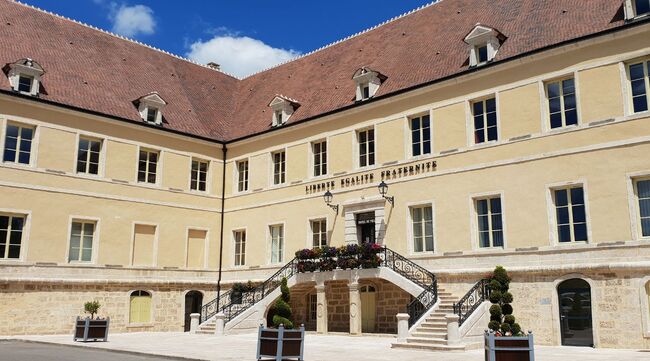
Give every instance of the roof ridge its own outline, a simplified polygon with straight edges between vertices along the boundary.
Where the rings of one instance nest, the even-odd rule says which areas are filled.
[[[293,62],[311,55],[346,41],[364,34],[383,26],[405,17],[443,1],[444,0],[432,0],[432,1],[399,15],[393,17],[389,19],[353,34],[325,45],[301,55],[269,67],[263,69],[241,78],[243,80],[253,76],[284,65],[288,63]]]
[[[25,3],[19,0],[8,0],[19,5],[24,6],[43,13],[77,24],[122,40],[130,42],[135,44],[164,54],[183,61],[229,76],[238,80],[242,80],[243,79],[222,70],[211,67],[205,64],[202,64],[190,59],[153,46],[128,37],[111,32],[112,31],[105,30],[90,24],[46,10],[30,4]]]

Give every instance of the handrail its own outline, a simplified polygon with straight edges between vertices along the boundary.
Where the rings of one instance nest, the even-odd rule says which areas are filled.
[[[437,280],[434,274],[417,264],[387,247],[383,247],[379,254],[383,259],[380,266],[389,268],[422,288],[422,292],[407,305],[407,311],[410,316],[409,322],[411,326],[428,310],[438,301],[437,286]],[[228,290],[220,295],[219,299],[214,299],[203,306],[201,312],[201,322],[204,322],[220,312],[224,313],[226,322],[230,321],[263,299],[280,286],[283,277],[290,278],[298,272],[298,260],[294,258],[261,284],[248,292],[242,292],[241,300],[233,303],[232,290]]]
[[[459,318],[459,326],[463,324],[471,315],[485,300],[489,299],[490,292],[489,283],[490,279],[481,279],[457,302],[453,304],[453,311]]]
[[[421,293],[407,305],[407,312],[409,315],[409,327],[416,323],[438,300],[438,295],[437,280],[435,275],[421,266],[386,247],[384,249],[384,260],[383,265],[387,267],[424,289]]]

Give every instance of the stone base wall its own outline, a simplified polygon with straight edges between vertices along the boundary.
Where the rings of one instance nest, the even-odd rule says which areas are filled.
[[[382,279],[374,279],[372,280],[360,280],[360,285],[370,284],[376,289],[375,296],[376,309],[375,322],[375,333],[397,334],[397,321],[396,314],[406,312],[406,306],[410,303],[412,296],[398,286]]]
[[[350,319],[349,312],[350,306],[349,289],[346,281],[331,281],[329,282],[325,282],[325,291],[327,296],[328,310],[328,331],[335,332],[350,332]]]
[[[111,317],[110,332],[161,331],[183,331],[185,319],[185,294],[191,290],[198,290],[204,294],[203,301],[207,302],[216,296],[215,292],[211,289],[186,288],[181,285],[173,286],[155,286],[149,285],[139,288],[132,285],[112,285],[90,284],[86,285],[58,283],[54,284],[28,283],[29,284],[5,283],[0,285],[0,324],[0,335],[53,334],[71,334],[76,316],[88,316],[83,309],[85,302],[96,300],[102,305],[98,317]],[[135,290],[143,290],[152,294],[152,322],[145,325],[129,325],[130,293]]]

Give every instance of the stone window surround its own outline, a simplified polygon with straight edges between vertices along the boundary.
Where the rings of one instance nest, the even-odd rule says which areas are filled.
[[[547,212],[549,228],[549,242],[552,247],[570,247],[576,244],[589,244],[593,243],[592,227],[588,187],[586,179],[581,179],[581,180],[562,182],[550,184],[546,185]],[[587,241],[571,242],[559,243],[558,236],[555,201],[553,194],[555,190],[565,188],[576,187],[580,185],[583,189],[583,193],[586,217],[587,235]]]
[[[629,216],[632,234],[632,240],[636,241],[645,240],[650,240],[650,237],[643,237],[640,221],[640,213],[637,192],[636,181],[650,180],[650,170],[626,174],[626,180],[628,192]]]
[[[578,90],[578,84],[577,73],[565,75],[566,76],[549,79],[543,82],[544,88],[544,93],[545,107],[542,107],[543,116],[547,118],[547,122],[542,129],[549,131],[552,131],[556,129],[574,126],[581,124],[580,113],[580,104]],[[560,90],[561,112],[563,125],[561,127],[553,128],[551,127],[550,100],[548,93],[548,86],[554,83],[559,83]],[[577,123],[575,124],[566,125],[565,112],[565,106],[563,88],[562,82],[573,78],[574,84],[575,109],[576,113]]]
[[[385,228],[386,230],[385,217],[385,206],[386,200],[380,196],[374,196],[366,198],[360,198],[346,201],[342,204],[345,226],[345,244],[360,244],[359,240],[361,236],[356,223],[356,215],[360,213],[374,212],[375,216],[375,242],[380,245],[384,246]]]
[[[235,269],[247,268],[247,256],[246,252],[248,240],[248,227],[238,227],[240,228],[235,228],[231,230],[231,236],[232,252],[230,252],[232,257],[232,268]],[[244,252],[240,252],[243,255],[244,261],[242,264],[236,265],[236,233],[243,232],[245,238],[243,243],[244,247]]]
[[[436,210],[434,199],[426,200],[411,202],[407,203],[405,208],[406,214],[407,244],[408,256],[423,255],[435,256],[439,254],[437,244]],[[412,214],[412,208],[417,207],[423,207],[426,206],[430,206],[432,210],[433,246],[433,252],[429,251],[415,252],[414,247],[413,223]]]
[[[23,263],[27,261],[25,260],[27,253],[29,244],[30,228],[31,224],[32,212],[27,210],[16,209],[6,208],[0,208],[0,214],[4,214],[14,216],[23,216],[25,220],[23,225],[21,245],[19,258],[15,259],[10,259],[0,258],[0,265],[8,263]]]
[[[107,144],[105,138],[100,138],[86,134],[81,132],[76,132],[76,144],[74,157],[73,162],[73,167],[75,174],[83,177],[96,178],[101,178],[105,177],[105,171],[106,153],[105,148]],[[94,174],[86,172],[79,172],[77,169],[77,165],[79,150],[79,145],[81,139],[92,141],[96,141],[100,142],[100,149],[98,170],[97,174]]]
[[[324,220],[325,222],[326,244],[329,245],[331,238],[331,232],[332,232],[329,228],[330,223],[329,216],[325,215],[310,217],[307,220],[307,224],[306,247],[304,248],[310,249],[314,249],[313,241],[312,221],[320,221]]]
[[[470,217],[470,232],[472,244],[472,250],[481,252],[491,250],[503,250],[507,249],[507,231],[506,210],[505,191],[499,189],[498,191],[475,193],[469,195]],[[501,201],[501,215],[502,223],[503,247],[481,247],[478,232],[477,216],[476,201],[482,199],[491,198],[493,197],[499,197]]]
[[[269,180],[269,186],[270,188],[282,186],[286,185],[288,183],[287,180],[287,147],[286,147],[273,151],[269,153],[270,158],[269,165],[270,166],[269,173],[270,171]],[[284,182],[275,183],[275,155],[280,153],[284,153]]]
[[[250,193],[251,191],[250,182],[251,178],[250,165],[250,159],[247,157],[242,157],[244,158],[233,159],[234,168],[233,175],[233,194],[239,194]],[[247,185],[246,189],[239,191],[239,175],[240,177],[239,165],[243,162],[247,162],[246,179],[246,185]]]
[[[273,222],[267,223],[266,228],[266,241],[267,255],[268,265],[273,266],[279,266],[285,264],[286,254],[286,245],[287,241],[286,236],[286,221],[279,221],[277,222]],[[282,227],[281,230],[280,236],[279,236],[282,241],[278,252],[282,254],[278,262],[272,262],[273,252],[272,227],[278,227],[278,226]]]
[[[189,173],[190,175],[188,181],[188,190],[191,192],[195,192],[201,194],[210,194],[212,186],[212,168],[211,161],[206,159],[192,156],[189,163]],[[195,161],[202,163],[206,163],[207,167],[205,188],[204,192],[198,189],[198,177],[197,180],[197,189],[192,189],[191,185],[192,179],[192,171],[193,173],[192,166]],[[199,172],[198,171],[197,176]]]
[[[40,127],[30,122],[18,122],[10,120],[6,120],[3,125],[0,121],[0,126],[2,127],[0,135],[0,153],[0,163],[7,165],[10,164],[17,167],[35,167],[37,163],[37,159],[39,144]],[[17,162],[3,162],[6,141],[7,129],[9,125],[21,128],[33,128],[33,133],[31,141],[30,160],[28,164]],[[73,169],[76,169],[76,156],[74,160],[75,164]],[[21,145],[17,144],[17,148]]]
[[[94,265],[97,263],[99,246],[100,234],[100,218],[96,217],[83,216],[77,215],[70,215],[69,218],[67,232],[67,239],[65,259],[67,263],[74,264],[81,264]],[[94,228],[92,246],[92,253],[90,261],[72,261],[69,259],[69,255],[71,239],[71,230],[73,222],[88,223],[94,223]],[[83,239],[80,241],[83,242]]]
[[[8,65],[9,69],[7,75],[13,90],[18,92],[19,80],[20,76],[23,76],[32,78],[32,83],[30,92],[26,92],[20,91],[21,94],[32,96],[37,96],[40,91],[41,77],[45,73],[42,67],[36,62],[29,58],[25,58]]]
[[[138,146],[137,151],[137,161],[135,169],[135,179],[136,183],[142,186],[151,187],[160,187],[162,183],[163,173],[163,151],[155,149],[142,146]],[[139,181],[139,171],[140,153],[141,151],[158,154],[156,162],[156,167],[155,182],[150,184],[147,180],[143,182]]]
[[[377,134],[376,127],[373,125],[369,127],[360,128],[352,132],[354,138],[353,143],[353,153],[355,169],[366,169],[371,168],[378,164],[377,159]],[[360,161],[360,145],[361,145],[359,136],[361,132],[366,132],[370,130],[374,131],[373,132],[373,137],[374,159],[374,163],[361,166]],[[366,140],[366,145],[368,142]],[[367,161],[368,164],[369,157]]]

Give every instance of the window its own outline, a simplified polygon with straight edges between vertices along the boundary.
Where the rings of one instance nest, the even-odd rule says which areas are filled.
[[[479,245],[481,248],[496,247],[503,247],[503,234],[502,215],[501,200],[499,196],[488,198],[475,200],[475,204],[477,217],[478,235]]]
[[[496,101],[495,97],[474,102],[472,105],[474,124],[474,134],[475,144],[479,144],[488,141],[495,141],[498,139],[497,124]]]
[[[650,13],[650,0],[634,0],[634,12],[635,16],[639,16]]]
[[[477,58],[478,61],[477,65],[483,64],[488,62],[489,58],[488,57],[488,49],[487,44],[482,46],[477,47],[476,52],[477,52],[478,60]]]
[[[102,142],[100,140],[96,140],[85,138],[80,138],[78,146],[77,165],[77,173],[81,173],[97,175],[99,172],[100,155]]]
[[[546,87],[549,106],[550,126],[552,129],[577,124],[578,120],[576,105],[576,99],[574,78],[573,78],[547,83]]]
[[[472,30],[468,33],[464,39],[464,41],[469,47],[469,66],[474,67],[484,65],[493,60],[502,44],[506,40],[506,36],[501,33],[497,30],[477,23]]]
[[[648,110],[648,103],[650,98],[648,95],[648,90],[650,87],[649,72],[650,74],[650,61],[635,63],[629,65],[629,73],[633,107],[635,113],[646,111]]]
[[[156,108],[152,107],[147,107],[146,109],[147,117],[146,115],[146,120],[147,122],[156,124],[157,122],[158,115],[158,111]]]
[[[431,153],[430,124],[430,115],[423,115],[423,116],[411,118],[410,121],[411,128],[412,148],[412,156],[418,156]]]
[[[237,178],[238,176],[237,188],[238,192],[243,192],[248,190],[248,176],[249,171],[248,164],[248,160],[237,161]]]
[[[361,167],[370,166],[375,164],[375,148],[374,129],[368,129],[357,132],[357,136],[359,147],[359,166]]]
[[[139,155],[138,182],[154,184],[156,183],[157,171],[157,166],[159,155],[157,151],[140,150]]]
[[[23,235],[23,230],[25,222],[25,216],[21,215],[0,215],[0,259],[19,259],[21,255],[21,250]]]
[[[18,92],[31,93],[32,91],[32,86],[34,79],[34,78],[29,76],[23,75],[19,75],[18,88]]]
[[[639,213],[641,228],[641,233],[642,237],[650,237],[650,180],[641,180],[636,182],[636,187],[639,209]]]
[[[151,322],[151,310],[152,298],[149,292],[139,290],[131,293],[130,298],[130,311],[129,322],[135,324],[146,324]]]
[[[433,214],[431,206],[411,207],[412,234],[413,238],[414,252],[434,252],[433,224]]]
[[[237,266],[241,266],[245,265],[245,261],[246,239],[246,231],[244,230],[234,231],[235,250],[235,254],[234,265]]]
[[[69,256],[68,258],[69,262],[92,262],[92,256],[95,228],[95,223],[93,222],[73,221],[71,225],[70,240]]]
[[[301,105],[295,100],[284,96],[278,95],[280,96],[275,96],[268,106],[272,108],[272,120],[271,124],[273,127],[280,126],[287,122],[288,120],[294,112]]]
[[[557,189],[553,191],[556,211],[556,218],[558,230],[558,241],[562,243],[569,242],[584,241],[588,241],[585,204],[583,188],[579,186],[562,189]]]
[[[271,263],[281,263],[283,260],[284,236],[284,229],[283,225],[274,225],[269,228],[270,232],[271,242]]]
[[[372,98],[377,92],[382,83],[388,78],[380,73],[367,67],[361,67],[355,71],[352,78],[354,81],[356,86],[355,97],[356,101],[363,101]]]
[[[192,161],[191,168],[190,189],[204,192],[207,188],[207,177],[209,162],[200,160],[194,159]]]
[[[311,230],[312,236],[312,247],[315,248],[322,247],[327,245],[327,227],[325,218],[318,220],[314,220],[310,221]]]
[[[317,294],[313,293],[312,293],[308,295],[309,314],[308,312],[309,321],[315,321],[317,318]]]
[[[275,123],[276,125],[280,125],[283,124],[283,111],[281,110],[276,110],[275,113]]]
[[[325,140],[321,141],[312,143],[313,159],[313,167],[314,165],[313,174],[315,176],[321,176],[327,174],[327,142]]]
[[[30,159],[33,136],[34,136],[34,128],[30,127],[8,124],[6,127],[5,143],[4,148],[3,161],[8,162],[24,164],[30,164]]]
[[[370,97],[370,87],[368,83],[366,83],[361,85],[362,97],[363,100],[371,98]]]
[[[275,185],[284,184],[286,180],[286,155],[285,151],[280,151],[272,154],[273,170],[273,184]]]

